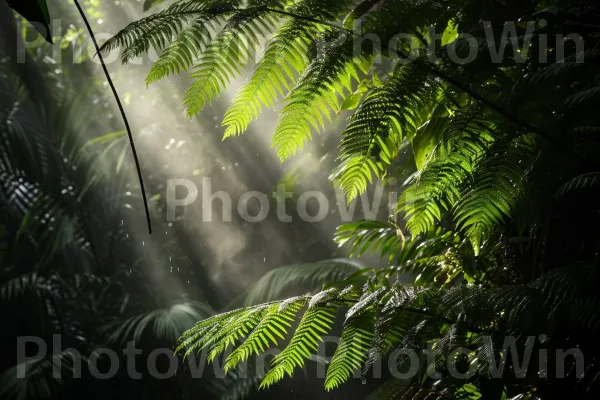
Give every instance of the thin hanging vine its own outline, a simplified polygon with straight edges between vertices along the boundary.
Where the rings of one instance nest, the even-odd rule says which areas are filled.
[[[86,26],[91,38],[100,61],[107,80],[111,88],[119,109],[126,128],[135,163],[142,194],[148,228],[149,234],[152,234],[152,227],[148,204],[145,191],[141,169],[130,126],[125,112],[115,87],[110,76],[105,63],[93,31],[84,12],[79,3],[78,0],[73,0]]]

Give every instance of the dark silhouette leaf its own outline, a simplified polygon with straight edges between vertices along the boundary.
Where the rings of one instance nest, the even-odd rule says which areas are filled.
[[[35,28],[49,43],[53,44],[51,26],[49,13],[46,0],[7,0],[7,4],[31,23]]]

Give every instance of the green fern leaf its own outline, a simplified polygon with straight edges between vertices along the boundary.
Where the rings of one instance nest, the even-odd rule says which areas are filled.
[[[339,344],[327,370],[325,385],[326,390],[332,390],[350,378],[353,372],[360,369],[367,357],[374,335],[373,331],[374,319],[377,313],[376,307],[379,300],[385,289],[380,289],[367,295],[356,304],[347,312]]]
[[[177,74],[187,70],[196,60],[197,56],[207,45],[212,40],[211,30],[216,30],[215,21],[211,21],[207,18],[199,18],[181,32],[177,37],[165,50],[158,59],[152,66],[146,79],[146,84],[149,85],[171,74]]]
[[[300,309],[305,305],[307,301],[306,297],[299,297],[291,301],[287,301],[281,304],[277,303],[272,304],[261,321],[248,336],[243,343],[230,354],[227,359],[224,367],[226,371],[232,369],[241,362],[246,361],[250,355],[262,352],[271,345],[277,345],[277,337],[284,341],[287,331],[287,327],[291,327],[291,323],[295,318]]]
[[[244,86],[238,91],[224,117],[223,124],[226,128],[224,136],[227,137],[241,134],[245,131],[252,120],[257,118],[263,107],[274,107],[277,99],[290,89],[290,85],[296,81],[297,75],[305,70],[308,60],[306,54],[310,44],[309,40],[319,29],[312,24],[294,20],[286,23],[268,43],[261,57]]]
[[[314,43],[314,50],[317,54],[299,79],[296,85],[288,94],[273,136],[272,147],[277,148],[277,152],[281,160],[285,160],[296,154],[312,136],[312,130],[319,131],[325,127],[325,119],[330,120],[332,109],[335,113],[340,110],[341,100],[337,94],[352,90],[351,86],[352,80],[359,80],[359,70],[366,74],[373,57],[354,56],[354,36],[346,34],[341,40],[336,33],[330,33]]]
[[[185,93],[183,102],[187,109],[188,116],[192,117],[198,113],[219,96],[221,91],[231,79],[239,75],[241,66],[251,54],[251,49],[249,44],[258,42],[258,36],[264,36],[273,29],[277,19],[264,7],[257,7],[239,11],[228,20],[227,24],[202,55],[199,63],[194,66],[190,78],[194,81]]]
[[[525,187],[526,171],[531,168],[534,161],[535,141],[533,136],[527,135],[508,141],[498,141],[491,146],[482,161],[476,168],[473,174],[473,178],[466,192],[462,194],[455,208],[455,219],[460,229],[464,230],[471,241],[476,255],[478,254],[481,243],[489,237],[495,227],[502,223],[511,213]]]
[[[332,288],[313,297],[310,302],[306,311],[289,343],[284,350],[273,359],[272,364],[272,368],[266,375],[264,379],[261,383],[260,388],[266,388],[271,386],[283,378],[286,374],[291,376],[295,368],[302,368],[304,364],[304,360],[311,356],[311,351],[317,352],[320,340],[322,342],[322,336],[327,334],[332,327],[337,309],[339,305],[337,301],[340,293],[338,289]]]
[[[162,11],[132,23],[123,29],[105,43],[101,48],[103,52],[112,50],[121,47],[125,48],[121,57],[124,64],[153,48],[158,51],[164,49],[183,29],[191,21],[222,15],[230,14],[241,2],[240,0],[207,0],[201,1],[187,0],[178,2]]]
[[[493,141],[490,133],[493,128],[489,123],[482,119],[479,108],[458,111],[449,122],[438,144],[430,154],[424,166],[414,178],[410,185],[401,195],[398,202],[398,211],[405,213],[406,227],[413,236],[430,231],[441,218],[443,210],[449,210],[460,197],[461,185],[471,174],[478,159],[484,154],[486,149]]]
[[[435,80],[429,76],[428,72],[411,64],[400,66],[389,79],[384,82],[383,86],[372,91],[354,115],[350,118],[350,122],[342,134],[341,151],[341,159],[344,161],[334,174],[334,181],[342,188],[349,202],[364,192],[373,175],[381,178],[387,167],[397,158],[398,150],[403,139],[413,137],[418,127],[422,124],[420,112],[427,104],[436,98],[439,86]]]

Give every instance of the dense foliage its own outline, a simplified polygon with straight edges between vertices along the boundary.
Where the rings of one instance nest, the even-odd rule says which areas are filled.
[[[162,52],[147,78],[148,85],[171,74],[188,72],[192,82],[182,100],[190,117],[196,115],[219,96],[228,83],[241,75],[253,49],[247,45],[268,38],[261,54],[224,116],[225,137],[241,135],[262,109],[284,101],[272,142],[282,160],[288,159],[340,112],[352,110],[340,141],[340,163],[331,176],[351,200],[363,193],[374,178],[389,179],[398,171],[400,149],[410,146],[415,173],[403,184],[396,209],[400,222],[363,221],[339,227],[338,239],[360,253],[372,249],[389,258],[390,268],[376,271],[366,270],[318,293],[236,310],[201,321],[186,333],[179,347],[187,353],[208,348],[212,359],[234,346],[226,361],[228,369],[269,347],[285,345],[260,385],[267,388],[295,370],[316,352],[319,341],[331,331],[337,312],[345,310],[340,342],[326,372],[325,387],[333,390],[360,369],[366,374],[377,358],[395,349],[420,349],[432,342],[435,355],[425,371],[437,368],[438,374],[422,374],[410,380],[386,382],[377,398],[596,398],[599,372],[595,346],[598,318],[595,290],[598,286],[597,178],[599,66],[598,53],[600,17],[597,6],[578,1],[410,0],[291,0],[182,0],[158,13],[131,24],[104,45],[106,51],[122,46],[124,63],[154,47]],[[534,348],[555,356],[559,350],[579,348],[585,356],[585,377],[580,377],[573,358],[566,358],[566,378],[560,378],[553,363],[531,366],[521,377],[508,361],[500,378],[489,375],[494,356],[506,355],[505,337],[514,337],[520,355],[534,337]],[[446,362],[456,359],[462,367],[477,366],[468,379],[454,379]],[[512,25],[518,38],[518,46],[497,54],[497,47]],[[396,277],[405,271],[414,275],[414,285],[399,284]],[[396,34],[411,34],[412,40],[390,41]],[[381,47],[360,38],[379,38]],[[452,352],[458,346],[470,351],[459,355]]]
[[[166,380],[150,377],[147,366],[148,356],[154,349],[171,349],[180,335],[200,320],[239,304],[249,305],[320,287],[324,282],[343,279],[359,269],[356,263],[338,259],[305,265],[274,268],[232,302],[228,293],[222,291],[206,265],[215,261],[205,243],[197,243],[199,236],[188,237],[185,226],[164,221],[164,177],[144,177],[153,196],[151,203],[157,233],[147,236],[137,181],[128,160],[130,152],[120,119],[113,117],[109,104],[114,100],[95,76],[89,53],[78,51],[87,39],[69,2],[51,10],[76,23],[61,37],[54,37],[55,47],[44,44],[20,53],[25,39],[33,42],[38,35],[32,27],[22,23],[0,0],[0,186],[0,322],[4,328],[0,346],[0,399],[163,398],[178,394],[233,399],[246,397],[255,385],[256,377],[234,377],[217,381],[211,368],[199,379],[192,379],[189,366],[180,362],[176,376]],[[109,381],[95,378],[87,365],[97,349],[111,349],[118,355],[121,367],[129,362],[122,351],[130,341],[144,353],[134,360],[135,369],[144,375],[142,380],[131,379],[124,367]],[[44,342],[47,350],[39,359],[23,360],[21,339],[33,337]],[[82,1],[89,16],[107,18],[92,2]],[[182,146],[169,152],[178,160],[186,159],[186,148]],[[156,367],[161,371],[168,369],[169,359],[159,355]],[[97,362],[101,371],[111,361],[101,356]],[[27,344],[27,357],[36,355],[37,346]],[[314,255],[325,259],[329,254],[322,247]],[[167,165],[158,165],[151,172],[158,175]],[[153,154],[142,147],[141,157],[148,158]],[[116,77],[115,82],[126,82],[132,76]],[[302,232],[299,226],[300,235],[315,236],[311,231]],[[198,165],[190,164],[189,177]],[[63,378],[56,380],[57,365]],[[169,106],[165,100],[157,108]],[[194,362],[202,367],[203,359]],[[253,275],[260,277],[261,268]],[[163,121],[171,127],[179,125]],[[54,334],[60,338],[57,346]]]
[[[374,269],[341,259],[274,268],[232,300],[215,290],[208,268],[210,252],[181,226],[164,222],[164,177],[147,176],[156,235],[132,243],[136,232],[145,230],[139,189],[124,161],[128,151],[122,126],[103,110],[102,82],[93,82],[87,69],[64,65],[60,71],[41,48],[25,53],[26,63],[14,63],[19,41],[33,35],[27,27],[17,30],[14,16],[0,0],[0,319],[4,328],[0,369],[0,399],[202,397],[235,399],[247,397],[257,385],[256,398],[282,397],[275,384],[303,370],[312,382],[314,369],[326,366],[322,394],[328,398],[358,397],[358,390],[343,390],[359,378],[375,399],[527,399],[598,398],[600,370],[596,337],[600,324],[598,309],[599,193],[598,131],[600,14],[597,5],[577,0],[146,0],[142,7],[152,15],[131,23],[103,45],[105,51],[120,49],[124,64],[154,49],[160,54],[145,80],[148,85],[180,73],[191,81],[182,101],[190,118],[214,105],[231,82],[248,75],[222,117],[225,139],[251,130],[262,111],[282,106],[271,142],[283,162],[305,150],[307,143],[342,119],[339,157],[330,179],[352,202],[381,180],[389,187],[395,207],[388,220],[361,220],[339,226],[334,240],[358,258],[375,251],[388,265]],[[120,352],[130,340],[145,351],[136,363],[145,377],[137,382],[121,371],[109,384],[86,373],[81,379],[68,379],[77,365],[70,347],[89,359],[99,346]],[[176,347],[180,355],[223,365],[229,377],[217,380],[210,372],[194,380],[182,358],[174,380],[150,380],[144,368],[151,349]],[[62,335],[62,350],[23,364],[14,359],[14,340],[27,334],[52,343],[54,333]],[[32,21],[48,41],[56,40],[59,54],[76,51],[42,29],[50,23],[45,0],[6,3]],[[296,255],[318,236],[310,229],[286,233],[284,239],[294,244]],[[254,368],[261,355],[277,349],[265,372]],[[81,1],[89,15],[100,17],[95,1]],[[267,165],[252,160],[250,174],[262,174]],[[68,35],[83,43],[83,31],[69,26]],[[60,362],[65,379],[53,379],[54,362]],[[227,145],[250,144],[252,137],[230,139]],[[257,235],[253,246],[272,250],[276,245],[261,242]],[[397,375],[414,367],[411,351],[418,356],[415,374]],[[172,120],[161,122],[171,130],[185,129]],[[174,158],[191,159],[179,145]],[[43,5],[40,16],[29,12]],[[182,275],[173,278],[173,265]],[[170,105],[162,98],[158,108]]]

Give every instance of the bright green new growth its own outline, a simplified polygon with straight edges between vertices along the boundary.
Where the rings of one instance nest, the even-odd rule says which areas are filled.
[[[399,63],[384,79],[374,72],[374,60],[382,56],[376,50],[357,46],[356,34],[329,23],[346,15],[350,2],[342,0],[327,2],[312,0],[285,2],[279,0],[239,1],[180,1],[163,11],[131,24],[104,45],[104,50],[124,45],[123,62],[128,61],[151,48],[164,51],[147,76],[148,85],[173,73],[190,72],[191,85],[184,95],[184,103],[190,116],[195,115],[218,97],[229,82],[239,77],[262,38],[267,40],[263,52],[226,112],[223,121],[226,137],[242,134],[265,107],[272,108],[282,97],[285,102],[272,138],[281,161],[292,157],[343,108],[344,98],[355,96],[359,103],[342,134],[340,164],[331,177],[342,189],[350,202],[364,192],[373,179],[386,176],[404,142],[411,142],[419,172],[398,202],[398,211],[405,215],[407,229],[413,236],[425,233],[434,228],[445,211],[452,211],[458,226],[470,240],[475,251],[490,237],[496,224],[506,221],[521,196],[525,173],[536,159],[506,131],[507,126],[492,122],[497,116],[470,102],[419,62]],[[363,30],[379,31],[383,39],[397,27],[373,11],[364,21]],[[503,164],[502,171],[513,175],[508,181],[495,181],[485,165]],[[514,154],[487,160],[490,151],[503,151],[502,145]],[[418,16],[426,21],[431,16],[418,7]],[[479,200],[491,194],[498,200],[486,203]],[[529,148],[536,145],[533,138],[528,140]],[[358,93],[353,89],[360,83]]]
[[[465,361],[480,364],[473,382],[449,382],[442,393],[408,384],[384,385],[381,398],[449,398],[482,398],[475,381],[489,378],[489,368],[502,343],[486,343],[485,335],[531,332],[522,322],[535,316],[540,331],[549,331],[558,312],[574,326],[598,327],[597,313],[592,312],[595,276],[588,267],[535,271],[546,245],[538,230],[549,230],[542,212],[558,207],[554,200],[598,187],[597,165],[579,154],[578,144],[598,132],[598,122],[588,110],[597,108],[598,72],[593,63],[581,64],[578,59],[597,60],[600,52],[595,48],[545,63],[527,60],[525,64],[506,58],[490,63],[491,45],[475,27],[490,14],[483,2],[474,0],[426,1],[265,0],[233,1],[182,0],[161,13],[133,23],[105,45],[107,49],[120,45],[125,46],[124,61],[153,47],[165,51],[148,76],[148,84],[172,73],[191,71],[192,84],[183,99],[190,116],[196,114],[218,97],[228,82],[241,76],[252,53],[245,43],[267,43],[224,116],[225,137],[243,134],[265,108],[272,108],[283,98],[283,107],[271,141],[282,161],[298,153],[315,132],[325,131],[328,122],[342,112],[350,115],[341,136],[339,164],[331,177],[351,201],[363,194],[374,180],[403,175],[395,212],[389,222],[361,221],[340,226],[335,240],[350,247],[353,256],[377,250],[392,266],[383,270],[357,269],[341,282],[326,284],[322,292],[248,307],[210,318],[186,333],[178,349],[186,352],[207,350],[211,361],[233,347],[224,364],[229,371],[270,348],[285,346],[273,362],[260,387],[269,387],[314,357],[323,336],[335,329],[335,319],[345,310],[340,342],[328,368],[324,386],[330,391],[349,379],[361,366],[364,374],[381,357],[394,349],[419,349],[425,341],[435,341],[436,363],[444,364],[453,345],[460,344],[474,351]],[[461,64],[447,56],[453,52],[465,59],[470,47],[456,38],[463,30],[477,35],[479,49],[473,62]],[[400,42],[390,48],[390,38],[405,32],[415,33],[410,45]],[[430,60],[429,46],[434,44],[427,29],[434,29],[442,38]],[[414,275],[414,285],[400,285],[396,279],[401,272]],[[360,36],[370,34],[380,39],[381,47],[361,43]],[[288,272],[283,269],[267,278],[280,284]],[[558,159],[565,168],[556,176],[549,173]],[[554,13],[545,7],[517,17]],[[532,47],[539,51],[541,31],[535,33]],[[532,257],[520,264],[516,261],[522,253]],[[399,62],[399,58],[414,57],[411,63]],[[350,25],[360,19],[360,30]],[[323,275],[313,275],[321,283]]]

